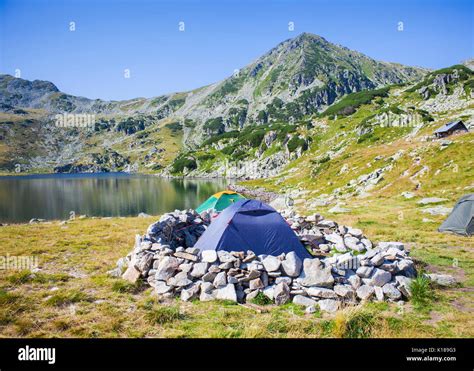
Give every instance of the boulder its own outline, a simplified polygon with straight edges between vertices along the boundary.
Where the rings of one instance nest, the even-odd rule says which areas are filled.
[[[325,288],[312,286],[314,287],[309,287],[306,291],[309,296],[323,298],[337,298],[337,295],[333,290]]]
[[[377,286],[381,287],[385,285],[387,283],[391,281],[392,277],[392,275],[388,272],[381,269],[375,268],[371,276],[371,283],[373,286]]]
[[[358,288],[356,292],[358,297],[362,300],[369,300],[375,292],[374,287],[367,285],[364,284]]]
[[[210,263],[214,263],[217,260],[218,256],[216,251],[214,250],[203,250],[201,253],[201,260],[204,262]]]
[[[367,278],[371,275],[374,268],[371,266],[362,266],[357,269],[356,273],[359,277],[363,278]]]
[[[272,300],[274,299],[274,291],[275,285],[271,285],[263,289],[263,294],[267,297]]]
[[[139,271],[132,265],[130,265],[122,276],[122,278],[132,283],[136,283],[140,276],[140,271]]]
[[[227,279],[226,274],[225,272],[221,272],[217,274],[213,282],[213,284],[216,288],[220,288],[226,286],[227,284]]]
[[[236,261],[237,258],[235,257],[229,252],[222,250],[221,250],[217,252],[217,253],[219,260],[221,263],[232,262]]]
[[[190,287],[191,288],[185,289],[184,288],[181,292],[181,296],[180,296],[182,301],[188,301],[193,299],[197,297],[199,293],[200,289],[199,285],[197,284],[195,284]]]
[[[201,292],[210,293],[214,290],[214,285],[212,283],[208,282],[202,282],[200,286],[200,288]]]
[[[254,279],[249,282],[249,286],[250,290],[253,290],[262,289],[265,287],[261,279],[259,278],[255,278],[257,279]]]
[[[334,288],[334,292],[339,296],[346,299],[354,299],[355,297],[355,291],[351,285],[335,285]]]
[[[385,259],[384,260],[384,255],[380,253],[379,253],[375,255],[370,259],[370,262],[375,266],[379,266],[383,263]]]
[[[382,287],[376,286],[374,288],[375,296],[378,302],[379,301],[383,301],[384,299],[384,295]]]
[[[280,284],[278,283],[284,282],[288,285],[291,285],[292,281],[293,280],[289,277],[284,276],[280,276],[275,279],[275,284]]]
[[[282,261],[278,258],[274,256],[269,255],[263,259],[262,262],[262,263],[264,267],[267,272],[272,272],[276,271],[280,268],[281,262]]]
[[[399,275],[394,277],[397,285],[398,290],[406,297],[409,298],[411,295],[411,286],[412,279],[404,276]]]
[[[390,248],[395,248],[399,250],[404,250],[404,244],[401,242],[397,242],[391,241],[389,242],[380,242],[378,243],[378,247],[382,250],[387,250]]]
[[[202,280],[205,282],[213,282],[217,275],[217,273],[209,272],[202,276]]]
[[[362,284],[361,279],[358,275],[352,272],[353,273],[347,276],[347,280],[356,291],[361,285]]]
[[[396,288],[394,284],[390,283],[386,283],[383,287],[382,286],[383,292],[389,299],[393,300],[397,300],[401,298],[401,292]]]
[[[209,264],[210,263],[204,262],[198,262],[200,263],[195,263],[191,272],[190,271],[190,276],[195,278],[199,278],[206,274]]]
[[[313,258],[315,259],[305,259],[303,263],[303,270],[298,278],[297,277],[297,282],[306,287],[315,286],[331,288],[334,283],[334,279],[331,273],[331,267],[323,268],[321,263],[319,259]]]
[[[172,277],[178,268],[179,266],[179,260],[174,257],[166,256],[160,261],[157,267],[157,271],[155,276],[157,280],[161,280],[165,281]]]
[[[457,281],[453,276],[445,274],[437,274],[433,273],[427,275],[430,280],[435,284],[439,286],[446,287],[451,287],[456,286],[458,282]]]
[[[283,272],[288,276],[291,277],[297,277],[300,275],[302,267],[302,262],[301,260],[293,250],[286,255],[285,260],[281,263]]]
[[[167,284],[171,286],[179,287],[183,287],[188,285],[192,283],[192,282],[188,277],[188,273],[186,272],[180,272],[175,275],[176,276],[171,277],[167,280]]]
[[[314,305],[316,305],[317,302],[314,300],[308,297],[300,295],[295,295],[293,298],[292,302],[297,305],[299,305],[307,307]]]
[[[322,311],[331,312],[336,312],[339,308],[339,301],[331,299],[322,299],[324,300],[319,300],[318,303],[319,306]]]
[[[167,285],[164,281],[155,281],[154,285],[155,291],[158,294],[163,294],[168,292],[172,290],[172,287]]]
[[[275,304],[280,305],[284,304],[290,300],[290,291],[288,286],[285,282],[281,282],[275,286],[273,293]]]
[[[237,296],[235,288],[236,287],[232,284],[228,284],[223,287],[217,289],[216,292],[216,299],[227,300],[237,302]]]

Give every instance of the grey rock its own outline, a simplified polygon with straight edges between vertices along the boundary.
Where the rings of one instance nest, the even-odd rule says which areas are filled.
[[[347,228],[347,233],[359,239],[362,238],[363,234],[363,232],[359,229],[354,228],[350,227]]]
[[[122,276],[122,278],[132,283],[136,283],[140,276],[140,271],[139,271],[132,265],[130,265]]]
[[[322,311],[331,312],[336,312],[339,308],[339,301],[331,299],[322,299],[324,300],[319,300],[318,303],[319,306]]]
[[[267,297],[272,300],[274,299],[274,291],[275,285],[271,285],[263,289],[263,294]]]
[[[256,298],[261,291],[260,289],[255,289],[257,290],[251,291],[246,295],[246,301],[250,301]]]
[[[195,263],[191,272],[190,275],[195,278],[199,278],[206,274],[209,264],[210,263],[204,262],[198,262],[200,263]]]
[[[334,288],[334,292],[339,296],[348,299],[354,299],[355,297],[355,291],[351,285],[335,285]]]
[[[216,273],[209,272],[202,276],[202,280],[205,282],[213,282],[217,275]]]
[[[418,201],[417,204],[422,205],[426,205],[430,204],[443,202],[447,200],[443,198],[433,197],[429,197],[431,198],[424,198]]]
[[[230,300],[236,302],[237,302],[237,296],[235,288],[236,287],[232,284],[228,284],[225,286],[217,289],[216,292],[216,299],[226,300]]]
[[[374,288],[375,296],[378,302],[379,301],[383,301],[384,299],[384,295],[382,287],[376,286]]]
[[[167,280],[167,284],[172,286],[179,287],[183,287],[188,285],[193,282],[188,278],[188,273],[186,272],[180,272],[175,275],[175,276],[170,278]]]
[[[382,250],[387,250],[390,248],[395,248],[399,250],[404,250],[404,245],[402,242],[398,242],[390,241],[388,242],[380,242],[378,243],[378,247]]]
[[[309,287],[306,291],[308,295],[313,297],[328,298],[337,298],[337,295],[333,290],[325,288],[312,286],[314,287]]]
[[[200,289],[199,285],[195,284],[196,285],[192,285],[190,288],[184,289],[181,291],[181,295],[180,296],[182,301],[189,301],[198,297]]]
[[[371,266],[362,266],[358,268],[356,272],[357,275],[362,278],[369,278],[374,268]]]
[[[383,286],[387,283],[391,281],[392,277],[392,275],[388,272],[381,269],[375,268],[371,276],[371,283],[372,285],[381,287]]]
[[[267,272],[272,272],[276,271],[280,268],[281,262],[281,260],[274,256],[269,255],[263,259],[262,263],[264,267]]]
[[[256,279],[250,281],[249,284],[249,288],[252,290],[263,289],[265,287],[261,279],[260,278],[256,278]]]
[[[203,250],[201,253],[201,259],[203,262],[214,263],[217,259],[218,258],[217,253],[215,250]]]
[[[383,254],[378,253],[370,259],[371,263],[375,266],[379,266],[384,262],[384,258]]]
[[[300,275],[302,267],[302,262],[301,260],[294,251],[292,251],[286,255],[285,260],[281,263],[283,272],[288,276],[291,277],[297,277]]]
[[[192,263],[182,263],[181,265],[180,263],[179,269],[180,271],[185,272],[189,272],[193,269],[193,265],[195,265]]]
[[[172,277],[174,273],[175,273],[179,266],[179,260],[174,257],[167,256],[162,259],[161,260],[157,267],[156,278],[157,280],[161,280],[165,281]]]
[[[247,277],[248,280],[251,280],[257,278],[261,276],[261,272],[258,270],[251,270],[249,273],[249,275]]]
[[[198,255],[199,251],[200,252],[199,248],[191,247],[189,247],[185,249],[185,252],[195,255]]]
[[[297,305],[301,305],[306,307],[314,305],[316,305],[317,302],[314,300],[310,298],[300,295],[295,295],[293,298],[292,302]]]
[[[457,281],[453,276],[445,274],[437,274],[433,273],[427,275],[430,280],[437,285],[444,287],[451,287],[456,286],[458,282]]]
[[[218,290],[214,290],[210,292],[207,292],[201,291],[200,295],[199,300],[204,302],[209,301],[211,301],[216,299],[216,291]]]
[[[212,283],[208,282],[202,282],[200,286],[201,292],[210,293],[214,290],[214,287]]]
[[[235,284],[239,282],[239,280],[234,276],[227,275],[227,282],[233,284]]]
[[[331,267],[323,268],[321,262],[317,259],[305,259],[303,263],[303,270],[300,275],[297,279],[297,282],[304,286],[315,286],[331,288],[334,283],[334,279],[331,273]]]
[[[362,300],[369,300],[375,292],[374,287],[367,285],[363,285],[359,287],[356,292],[358,297]]]
[[[172,290],[172,287],[167,285],[164,281],[155,281],[154,285],[155,291],[158,294],[163,294],[168,292]]]
[[[313,314],[313,313],[317,312],[317,308],[316,305],[311,305],[307,307],[306,306],[305,313],[309,314]]]
[[[281,282],[275,286],[273,293],[275,304],[279,305],[283,305],[284,304],[290,300],[290,291],[288,286],[285,282]]]
[[[357,274],[353,273],[353,274],[348,276],[347,280],[356,291],[361,285],[361,279]]]
[[[275,279],[275,284],[280,284],[278,283],[284,282],[288,285],[291,285],[292,281],[293,280],[289,277],[284,276],[280,276]]]
[[[230,252],[220,250],[220,251],[217,252],[219,260],[222,263],[228,262],[232,262],[236,261],[237,258],[233,256]]]
[[[394,284],[390,283],[386,283],[383,287],[382,286],[383,292],[389,299],[393,300],[397,300],[401,298],[401,292],[396,288]]]
[[[225,263],[221,263],[218,267],[222,270],[227,270],[233,267],[234,267],[234,262],[223,262]]]
[[[217,274],[213,282],[213,285],[217,288],[219,288],[223,287],[227,285],[227,281],[226,274],[225,272],[221,272]]]

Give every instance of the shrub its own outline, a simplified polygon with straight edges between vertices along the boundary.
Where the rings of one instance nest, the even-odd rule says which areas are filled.
[[[224,126],[222,117],[215,117],[217,118],[212,118],[207,120],[204,125],[203,128],[209,132],[211,132],[216,133],[214,132],[222,133],[224,130]]]
[[[153,324],[164,324],[176,321],[177,320],[184,319],[184,316],[179,312],[179,307],[175,306],[160,306],[156,307],[153,307],[150,312],[146,314],[147,319]]]
[[[352,114],[359,107],[364,104],[370,103],[374,98],[379,97],[387,97],[388,95],[389,87],[379,89],[364,91],[349,94],[344,97],[338,102],[332,105],[327,109],[323,112],[323,116],[328,116],[341,114],[342,115]]]
[[[133,283],[123,280],[118,280],[114,282],[112,286],[112,290],[119,293],[129,293],[133,294],[139,292],[139,291],[141,287],[142,286],[140,281],[135,282],[137,283]]]
[[[173,122],[165,125],[165,127],[171,130],[173,134],[174,134],[182,130],[183,128],[182,124],[179,122]]]
[[[338,312],[335,318],[333,332],[336,337],[347,338],[370,338],[376,319],[376,314],[372,311],[366,309],[352,308],[349,310]]]
[[[61,306],[70,304],[82,301],[87,301],[90,299],[83,291],[73,290],[68,292],[59,292],[55,294],[47,299],[46,304],[52,306]]]
[[[307,145],[306,140],[295,135],[289,140],[287,145],[289,152],[294,152],[296,149],[301,147],[303,150],[307,149]]]
[[[192,158],[181,157],[176,160],[175,161],[172,168],[172,172],[176,174],[177,173],[182,173],[186,167],[189,170],[193,170],[197,168],[197,164],[195,160]]]
[[[268,305],[273,303],[273,301],[261,292],[259,292],[256,296],[255,298],[251,299],[251,303],[258,305]]]
[[[419,274],[416,278],[412,280],[410,285],[411,295],[411,300],[413,304],[416,309],[423,309],[429,307],[430,303],[433,298],[433,292],[430,284],[430,280],[422,274]]]

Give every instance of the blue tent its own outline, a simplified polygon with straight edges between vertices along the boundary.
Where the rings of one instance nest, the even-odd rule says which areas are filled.
[[[302,259],[312,257],[301,243],[294,232],[278,212],[270,206],[259,201],[244,199],[236,202],[222,211],[218,218],[213,221],[194,246],[202,250],[211,250],[242,251],[252,250],[258,255],[263,254],[275,256],[293,251]]]

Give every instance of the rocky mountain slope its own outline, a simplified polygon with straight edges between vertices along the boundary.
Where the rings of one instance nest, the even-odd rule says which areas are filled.
[[[212,137],[229,132],[234,136],[241,130],[243,137],[257,125],[296,125],[321,112],[344,94],[383,87],[389,84],[418,81],[428,72],[423,69],[376,61],[362,54],[331,43],[318,36],[305,33],[283,42],[255,61],[223,81],[188,92],[171,94],[148,99],[140,98],[124,101],[112,101],[92,100],[63,93],[52,83],[43,81],[28,81],[0,74],[0,119],[1,151],[0,168],[4,171],[12,171],[16,165],[27,171],[93,171],[121,170],[131,167],[140,171],[161,171],[184,149],[196,149]],[[54,124],[54,113],[94,114],[97,120],[92,130],[56,128]],[[294,139],[293,145],[306,147]],[[174,165],[169,171],[179,173]],[[273,133],[266,140],[271,142]]]

